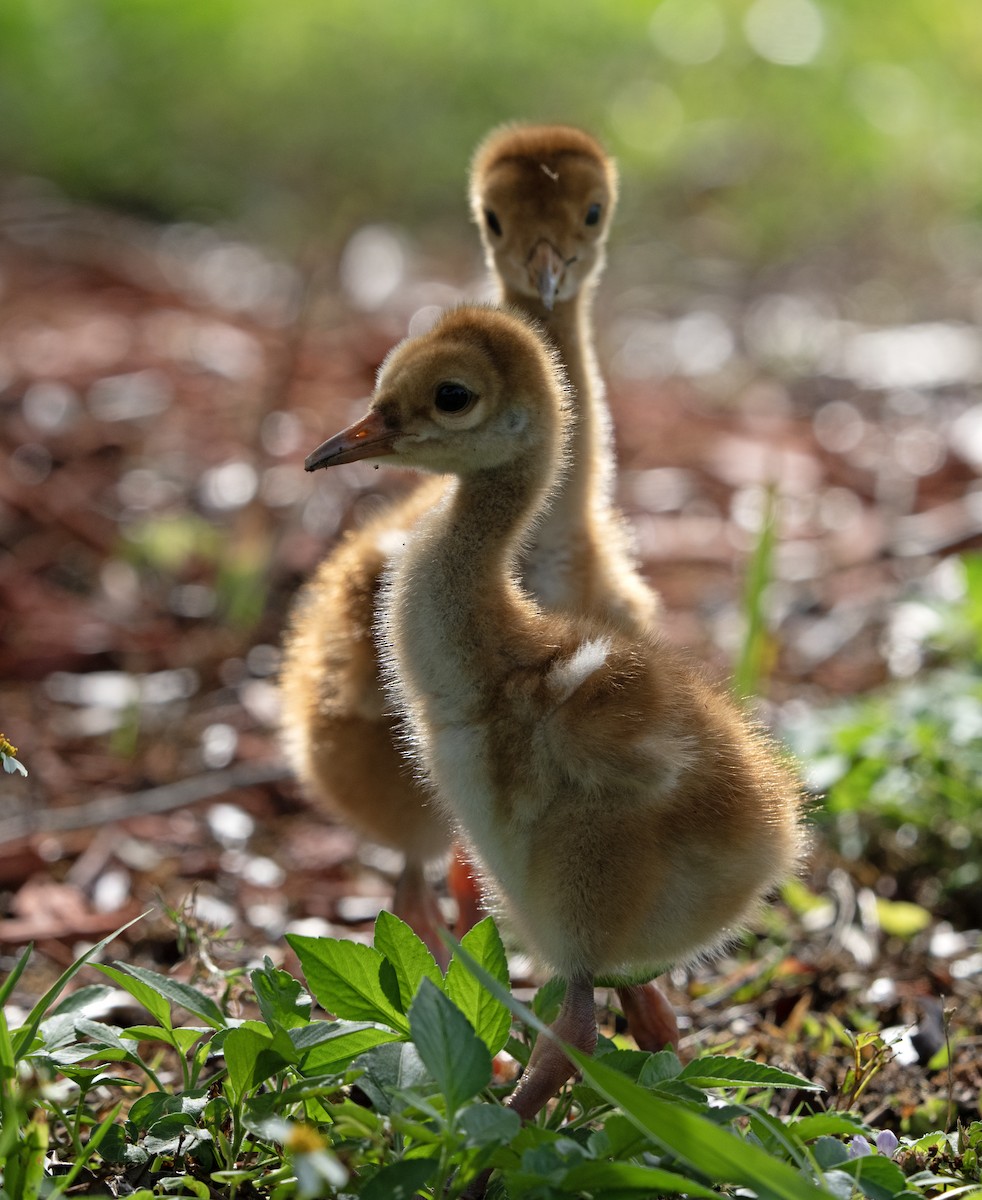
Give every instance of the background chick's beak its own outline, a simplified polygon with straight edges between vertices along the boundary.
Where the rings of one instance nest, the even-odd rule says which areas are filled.
[[[528,266],[530,277],[546,310],[551,311],[554,305],[559,287],[565,270],[565,263],[557,249],[544,239],[537,243],[528,261]]]
[[[381,415],[375,412],[371,413],[323,443],[306,458],[304,466],[308,472],[327,467],[369,458],[383,457],[394,453],[393,442],[400,434],[385,424]]]

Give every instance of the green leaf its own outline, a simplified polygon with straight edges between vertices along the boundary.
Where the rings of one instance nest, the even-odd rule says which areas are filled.
[[[77,1156],[66,1174],[60,1177],[55,1185],[46,1195],[49,1200],[55,1200],[65,1194],[85,1167],[92,1155],[97,1152],[103,1140],[114,1126],[122,1106],[122,1102],[115,1105],[96,1128],[90,1134],[81,1154]]]
[[[822,1136],[835,1135],[864,1135],[868,1128],[859,1119],[843,1114],[829,1113],[809,1115],[790,1122],[788,1128],[800,1141],[807,1142]]]
[[[455,951],[448,969],[445,986],[447,995],[466,1017],[493,1057],[507,1044],[511,1021],[508,1008],[485,988],[465,965],[460,953]],[[500,936],[492,918],[486,917],[465,934],[460,944],[464,953],[468,954],[503,987],[507,989],[510,983],[506,956]]]
[[[395,1162],[382,1168],[358,1193],[362,1200],[413,1200],[419,1190],[434,1174],[439,1164],[431,1158],[418,1158]]]
[[[228,1021],[215,1002],[195,988],[179,981],[144,968],[117,962],[116,967],[133,978],[140,981],[147,987],[155,990],[171,1004],[183,1007],[203,1020],[214,1029],[223,1029],[228,1025]]]
[[[350,1020],[378,1021],[405,1034],[410,1031],[405,1015],[394,1007],[381,983],[381,972],[386,960],[378,950],[355,942],[331,938],[318,938],[288,933],[287,940],[297,954],[312,993],[324,1009],[335,1016]]]
[[[136,1100],[131,1107],[128,1114],[128,1120],[136,1130],[148,1130],[166,1112],[178,1110],[177,1099],[164,1092],[150,1092]]]
[[[186,1192],[194,1196],[199,1200],[209,1200],[211,1193],[206,1183],[201,1180],[197,1180],[186,1174],[178,1176],[167,1176],[157,1179],[154,1187],[165,1194],[179,1194]]]
[[[682,1066],[678,1056],[671,1050],[662,1050],[657,1052],[650,1054],[638,1077],[638,1081],[642,1086],[653,1087],[666,1084],[679,1078],[682,1073]]]
[[[51,1017],[79,1012],[111,995],[114,990],[104,985],[87,985],[70,994],[49,1012]]]
[[[392,966],[396,978],[400,1011],[405,1013],[417,991],[422,978],[427,977],[442,990],[444,985],[443,977],[433,956],[417,934],[405,923],[389,911],[381,910],[376,920],[374,935],[374,947],[382,953]]]
[[[137,1000],[163,1028],[168,1030],[172,1029],[170,1006],[158,990],[115,966],[96,964],[96,968],[115,982]]]
[[[544,984],[538,988],[532,1000],[532,1008],[536,1015],[547,1024],[551,1024],[557,1017],[566,991],[566,980],[559,976],[553,976]]]
[[[406,1106],[406,1095],[417,1089],[433,1090],[433,1081],[415,1046],[410,1042],[401,1041],[375,1047],[358,1058],[353,1065],[355,1069],[361,1069],[363,1073],[358,1080],[358,1085],[368,1096],[376,1113],[385,1116]]]
[[[439,988],[428,979],[423,979],[408,1014],[413,1041],[424,1064],[433,1076],[446,1100],[448,1111],[453,1114],[464,1103],[490,1084],[492,1072],[491,1057],[487,1046],[475,1033],[468,1019]]]
[[[306,1052],[303,1062],[303,1074],[327,1075],[342,1072],[355,1058],[376,1046],[399,1040],[402,1035],[371,1025],[355,1026],[344,1032],[340,1032],[333,1038],[322,1040]]]
[[[719,1183],[737,1183],[750,1187],[769,1200],[827,1200],[830,1195],[788,1165],[772,1157],[759,1147],[738,1137],[685,1107],[647,1091],[611,1068],[575,1049],[567,1047],[567,1053],[580,1067],[587,1082],[616,1106],[657,1144],[693,1169]]]
[[[836,1169],[852,1176],[866,1196],[873,1200],[891,1200],[905,1187],[906,1178],[899,1165],[883,1155],[875,1153],[847,1160],[836,1164]]]
[[[670,1171],[622,1162],[589,1162],[575,1165],[567,1172],[560,1186],[563,1191],[595,1193],[601,1189],[615,1189],[644,1192],[647,1196],[662,1195],[683,1195],[708,1200],[720,1200],[719,1193],[694,1180]]]
[[[249,1090],[256,1087],[287,1066],[296,1062],[298,1056],[287,1034],[282,1031],[275,1035],[253,1027],[244,1026],[229,1031],[224,1042],[224,1054],[230,1084],[236,1098],[240,1099]]]
[[[460,1111],[457,1116],[457,1128],[465,1135],[465,1148],[472,1149],[482,1148],[487,1146],[508,1144],[518,1133],[521,1128],[520,1118],[512,1109],[483,1102],[470,1105]]]
[[[791,1088],[813,1091],[823,1090],[822,1086],[790,1073],[773,1067],[736,1056],[720,1055],[705,1055],[686,1064],[678,1075],[679,1079],[700,1088],[757,1086],[766,1087]]]
[[[876,897],[876,911],[881,928],[889,935],[905,938],[909,938],[922,931],[930,925],[932,917],[929,911],[914,903],[903,901],[893,901],[880,897]]]
[[[121,1037],[136,1041],[157,1041],[177,1047],[186,1054],[196,1042],[206,1034],[212,1031],[208,1028],[181,1027],[173,1029],[162,1029],[158,1026],[136,1025],[122,1031]]]
[[[143,913],[100,940],[71,964],[33,1007],[24,1025],[11,1040],[11,1050],[15,1060],[21,1058],[25,1048],[31,1044],[43,1019],[56,998],[67,984],[81,969],[84,965],[98,956],[110,942],[146,915]],[[14,970],[23,969],[21,962],[26,963],[26,956],[31,949],[29,946]]]
[[[4,1006],[9,998],[28,963],[33,951],[33,942],[24,949],[13,968],[0,986],[0,1009]]]
[[[252,971],[250,977],[263,1018],[271,1028],[277,1025],[287,1029],[300,1028],[310,1021],[311,1000],[300,982],[281,969],[276,968],[267,955],[264,959],[263,968]]]

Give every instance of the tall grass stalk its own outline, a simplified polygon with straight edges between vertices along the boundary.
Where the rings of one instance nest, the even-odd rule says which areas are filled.
[[[763,511],[758,536],[748,568],[744,589],[742,607],[744,634],[733,681],[734,691],[739,698],[745,699],[757,693],[765,681],[770,665],[771,640],[768,633],[765,609],[765,599],[767,588],[773,577],[778,500],[776,488],[772,483],[766,490]]]

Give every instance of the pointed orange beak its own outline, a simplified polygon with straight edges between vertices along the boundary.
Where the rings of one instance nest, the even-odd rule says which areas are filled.
[[[555,303],[557,292],[565,271],[566,264],[557,250],[547,240],[543,239],[537,243],[528,261],[529,275],[547,311],[551,311]]]
[[[306,458],[304,466],[306,471],[311,472],[318,469],[365,459],[387,456],[395,453],[393,443],[400,435],[400,431],[389,428],[379,413],[372,412],[323,443]]]

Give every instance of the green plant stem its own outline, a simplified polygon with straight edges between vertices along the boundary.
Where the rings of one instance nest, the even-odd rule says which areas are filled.
[[[746,698],[755,694],[761,687],[767,645],[766,616],[764,609],[764,597],[773,572],[773,554],[776,530],[777,494],[772,484],[767,490],[758,538],[748,567],[743,597],[743,611],[745,631],[739,659],[734,674],[734,690],[739,697]]]

